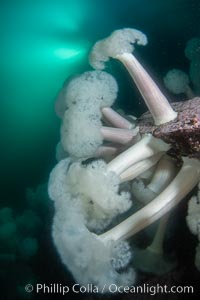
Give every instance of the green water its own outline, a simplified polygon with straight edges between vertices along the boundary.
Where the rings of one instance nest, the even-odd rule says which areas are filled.
[[[149,46],[141,50],[142,58],[154,74],[161,80],[164,72],[172,66],[187,68],[187,61],[184,57],[183,51],[186,41],[191,37],[198,35],[199,29],[198,8],[197,10],[198,1],[181,0],[173,1],[140,1],[136,0],[114,1],[83,0],[75,1],[70,0],[60,1],[2,1],[1,18],[2,28],[1,65],[2,77],[1,81],[2,85],[3,123],[4,138],[2,142],[6,147],[4,154],[8,166],[10,160],[17,164],[18,169],[25,162],[29,164],[30,160],[37,164],[44,164],[49,158],[49,152],[54,146],[57,138],[58,122],[54,114],[54,101],[57,93],[64,81],[69,75],[78,73],[90,68],[87,59],[87,54],[93,42],[105,36],[117,28],[132,27],[142,30],[149,36]],[[130,107],[134,108],[134,104],[130,101],[132,91],[128,90],[126,100]],[[115,76],[124,76],[120,74]]]

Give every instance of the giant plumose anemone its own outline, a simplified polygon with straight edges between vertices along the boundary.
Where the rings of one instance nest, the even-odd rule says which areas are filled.
[[[139,30],[127,28],[114,31],[110,36],[98,42],[93,46],[89,58],[90,64],[95,70],[86,72],[74,78],[63,90],[59,100],[60,106],[64,111],[57,110],[62,119],[60,152],[62,150],[62,157],[51,173],[49,183],[49,196],[54,201],[55,211],[52,230],[53,240],[62,261],[70,271],[77,282],[84,285],[91,283],[102,289],[106,283],[105,292],[109,292],[109,284],[115,284],[120,287],[135,284],[134,254],[127,240],[131,237],[159,219],[161,223],[154,240],[145,253],[154,252],[154,266],[146,262],[146,268],[154,273],[156,261],[163,268],[169,269],[162,257],[162,243],[164,236],[166,220],[166,216],[200,181],[200,163],[199,159],[200,149],[199,139],[200,135],[200,98],[196,97],[189,102],[187,111],[180,112],[179,105],[171,105],[168,100],[144,68],[133,54],[135,45],[147,45],[147,36]],[[102,70],[106,68],[106,63],[110,57],[116,59],[122,63],[137,86],[149,110],[151,115],[137,120],[120,114],[113,110],[112,106],[117,96],[118,88],[117,83],[111,75]],[[187,222],[192,233],[197,235],[200,242],[200,227],[199,192],[197,196],[192,197],[189,203]],[[133,195],[137,194],[139,198],[143,199],[143,207],[132,214],[126,215],[132,204],[131,191],[123,190],[123,182],[132,182]],[[177,132],[182,134],[191,147],[190,152],[182,151],[182,140]],[[146,171],[151,171],[151,180],[147,186],[141,177]],[[196,266],[200,270],[199,257],[200,249],[198,245],[195,261]],[[124,219],[116,225],[116,217],[123,215]],[[164,132],[163,136],[153,133],[159,130]],[[181,114],[185,113],[185,121],[180,121]],[[171,138],[172,134],[177,134],[177,138]],[[140,263],[144,264],[141,258]]]

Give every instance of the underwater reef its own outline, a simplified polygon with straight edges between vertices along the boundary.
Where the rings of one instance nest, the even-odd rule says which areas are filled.
[[[174,269],[176,262],[168,260],[162,248],[172,210],[199,184],[200,178],[200,100],[198,96],[184,102],[170,103],[133,53],[135,47],[147,45],[147,36],[137,29],[126,28],[115,31],[108,37],[95,43],[89,55],[90,64],[96,70],[86,72],[74,78],[63,87],[56,103],[56,111],[61,120],[61,141],[56,149],[59,162],[51,172],[48,187],[49,196],[54,201],[55,213],[52,230],[53,240],[63,263],[71,272],[76,282],[82,285],[93,284],[100,293],[109,293],[112,285],[124,289],[135,284],[138,270],[148,273],[162,275]],[[117,96],[118,86],[115,78],[103,70],[110,57],[122,63],[137,86],[150,112],[138,118],[114,111],[112,106]],[[199,192],[189,200],[186,222],[190,230],[200,242],[200,201]],[[136,248],[133,242],[129,243],[137,233],[146,228],[159,219],[152,238],[152,242],[144,249]],[[174,71],[165,77],[165,84],[175,90],[175,80],[177,90],[184,80],[188,87],[189,81],[183,73]],[[200,57],[199,42],[192,40],[187,46],[185,51],[189,58],[191,52]],[[198,244],[194,260],[197,269],[200,270],[199,260],[200,254]],[[194,86],[194,94],[198,95],[198,87]],[[121,215],[123,215],[119,223],[115,220]],[[138,200],[140,204],[137,210],[135,204]]]
[[[1,153],[0,158],[1,190],[0,213],[0,284],[2,300],[42,299],[129,299],[144,300],[152,296],[157,300],[165,299],[174,300],[198,297],[200,292],[200,29],[200,2],[196,0],[170,0],[166,1],[132,0],[103,0],[11,1],[1,1],[2,42],[1,47],[1,99],[0,103],[1,119]]]

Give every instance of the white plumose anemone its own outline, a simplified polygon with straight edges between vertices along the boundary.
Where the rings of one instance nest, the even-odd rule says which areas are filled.
[[[117,87],[113,78],[100,71],[85,72],[82,77],[75,78],[65,92],[66,102],[66,110],[61,131],[63,148],[68,151],[72,157],[60,161],[51,172],[49,183],[49,194],[55,205],[55,214],[53,224],[53,239],[62,261],[80,284],[94,283],[101,288],[104,284],[129,285],[135,283],[135,273],[131,265],[131,249],[126,240],[168,213],[197,185],[200,179],[200,161],[195,158],[182,157],[183,164],[179,169],[167,168],[160,163],[148,187],[155,195],[147,205],[115,226],[111,224],[118,215],[127,211],[131,207],[130,193],[121,191],[120,182],[134,179],[155,165],[172,146],[162,140],[154,137],[150,134],[140,135],[129,120],[114,112],[111,106],[116,96]],[[155,125],[165,124],[176,119],[177,115],[166,98],[146,71],[132,53],[135,43],[139,45],[146,45],[148,39],[142,32],[132,29],[116,30],[107,38],[95,44],[90,55],[90,62],[93,67],[100,70],[105,68],[105,63],[110,57],[118,59],[127,69],[140,91],[152,115]],[[85,157],[94,157],[96,152],[104,153],[100,151],[104,139],[116,142],[116,132],[122,134],[118,141],[125,143],[126,147],[113,159],[106,163],[101,160],[84,165],[79,159]],[[151,246],[151,250],[163,244],[156,237]],[[104,127],[101,120],[105,119],[116,128]],[[131,130],[135,130],[132,137],[137,137],[135,141],[127,139],[127,130],[129,135]],[[199,246],[196,257],[196,265],[199,261]],[[165,167],[166,172],[162,174]]]

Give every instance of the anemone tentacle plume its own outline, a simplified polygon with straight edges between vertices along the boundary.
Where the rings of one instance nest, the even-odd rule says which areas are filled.
[[[170,103],[152,78],[132,53],[135,45],[147,45],[147,36],[138,30],[128,28],[114,31],[109,37],[96,43],[91,51],[89,59],[91,66],[96,70],[86,72],[76,77],[61,91],[58,101],[57,110],[62,119],[61,132],[61,141],[58,148],[60,152],[60,160],[51,173],[49,181],[49,196],[54,201],[55,211],[52,233],[54,242],[62,261],[68,268],[77,282],[84,285],[89,283],[94,284],[100,289],[106,284],[115,284],[119,286],[134,285],[136,274],[134,268],[134,251],[126,240],[161,218],[157,233],[151,245],[144,252],[159,252],[158,256],[154,255],[154,264],[145,263],[150,272],[155,272],[155,264],[162,264],[166,271],[175,265],[168,266],[160,255],[162,251],[162,244],[166,227],[166,216],[200,182],[200,98],[197,97],[184,102]],[[106,67],[106,63],[110,57],[118,60],[124,65],[142,95],[149,110],[138,119],[117,113],[112,107],[117,95],[118,87],[114,77],[102,70]],[[199,195],[190,199],[187,221],[190,230],[200,238]],[[143,202],[143,207],[134,213],[132,207],[134,196]],[[200,269],[200,247],[198,245],[195,261],[197,268]],[[144,172],[149,172],[149,182],[144,180]],[[103,291],[108,293],[108,288]],[[132,191],[129,184],[132,183]]]
[[[154,119],[156,125],[162,124],[170,121],[176,118],[177,114],[171,107],[168,101],[164,95],[143,67],[132,53],[134,49],[133,43],[135,43],[143,46],[147,44],[147,39],[145,35],[141,32],[137,30],[133,29],[125,29],[121,30],[117,30],[112,33],[110,37],[96,43],[93,48],[90,55],[90,60],[91,64],[94,68],[101,69],[106,65],[102,65],[102,61],[107,61],[111,57],[115,58],[121,61],[128,71],[136,84],[140,92],[144,99],[146,104],[150,111]]]

